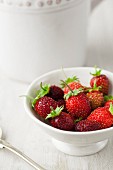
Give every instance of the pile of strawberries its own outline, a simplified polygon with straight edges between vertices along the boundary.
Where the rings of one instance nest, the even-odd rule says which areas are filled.
[[[54,85],[46,84],[44,86],[41,82],[40,87],[40,89],[36,92],[36,96],[32,101],[32,107],[36,113],[37,114],[47,120],[48,120],[49,124],[54,127],[62,130],[71,131],[80,131],[78,132],[91,131],[98,130],[111,127],[113,124],[113,96],[109,95],[108,96],[109,88],[109,80],[107,76],[103,74],[101,74],[101,70],[96,68],[95,69],[95,74],[89,73],[93,75],[92,76],[89,87],[87,87],[81,84],[78,78],[75,76],[71,78],[67,78],[65,81],[61,80],[61,87]]]

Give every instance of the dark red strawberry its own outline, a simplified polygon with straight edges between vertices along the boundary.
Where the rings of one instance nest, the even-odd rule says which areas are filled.
[[[53,86],[50,86],[49,92],[47,96],[48,96],[54,99],[54,100],[63,99],[64,94],[63,90],[59,87],[55,85],[51,85]]]
[[[113,124],[113,110],[111,109],[108,110],[108,109],[104,107],[100,107],[96,109],[88,116],[88,118],[86,119],[90,120],[95,121],[100,123],[102,128],[107,128],[112,126]],[[113,106],[112,107],[113,109]]]
[[[32,98],[32,106],[33,108],[37,100],[45,96],[51,97],[53,99],[57,101],[59,99],[63,99],[64,94],[63,90],[59,87],[54,85],[50,86],[50,84],[46,84],[42,85],[42,81],[40,84],[40,88],[38,91],[37,89],[36,96],[33,100]]]
[[[50,114],[48,114],[48,117],[47,115],[46,119],[50,118],[50,123],[53,127],[63,130],[69,131],[73,130],[74,126],[74,121],[71,116],[67,113],[66,112],[62,112],[63,107],[58,107],[54,110],[53,108]]]
[[[37,113],[38,114],[42,117],[44,118],[48,117],[47,116],[51,111],[51,107],[54,109],[56,109],[57,105],[57,102],[51,98],[46,96],[43,97],[37,100],[35,104],[34,105],[34,109]]]
[[[75,125],[75,131],[84,132],[89,131],[93,131],[101,129],[101,127],[100,123],[99,123],[95,121],[88,120],[86,119],[87,120],[82,120],[76,124]]]
[[[93,77],[90,81],[91,88],[92,86],[93,88],[95,81],[97,86],[101,86],[101,87],[100,91],[105,94],[108,94],[109,88],[109,80],[107,76],[103,74],[101,74],[101,70],[96,68],[95,66],[95,73],[90,73],[94,76]]]
[[[67,112],[66,107],[66,103],[64,99],[59,99],[57,102],[58,107],[64,106],[63,107],[65,108],[62,110]]]
[[[71,92],[69,92],[66,96],[65,94],[66,102],[66,106],[67,110],[72,116],[73,117],[77,118],[82,117],[82,119],[84,119],[90,114],[91,110],[90,102],[89,101],[86,95],[82,92],[82,88],[81,90],[79,89],[75,90]]]

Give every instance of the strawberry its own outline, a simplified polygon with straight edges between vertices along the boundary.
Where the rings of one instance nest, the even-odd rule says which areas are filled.
[[[95,121],[100,123],[102,128],[107,128],[112,126],[113,122],[113,107],[112,105],[110,109],[109,107],[109,111],[107,108],[103,107],[99,107],[92,112],[88,117],[87,119],[90,120]]]
[[[47,115],[46,119],[50,118],[50,123],[53,127],[63,130],[69,131],[73,130],[74,126],[74,121],[71,116],[67,113],[62,111],[63,109],[63,107],[57,107],[54,111],[53,107],[52,110],[48,116]]]
[[[104,108],[105,106],[108,110],[110,108],[110,104],[113,104],[113,100],[110,100],[106,102],[105,103]]]
[[[51,98],[46,96],[43,97],[38,99],[34,105],[34,109],[37,113],[39,115],[44,118],[46,118],[49,113],[51,112],[51,107],[54,109],[56,109],[57,105],[57,102]]]
[[[71,90],[66,96],[65,94],[66,102],[66,106],[67,110],[71,115],[73,117],[77,118],[82,117],[82,119],[84,119],[89,115],[91,111],[91,107],[88,99],[86,95],[82,92],[84,90],[82,89],[78,89],[76,90],[75,90],[71,92]]]
[[[82,120],[75,124],[75,131],[83,132],[88,131],[92,131],[101,129],[101,127],[100,123],[96,122],[97,121],[93,121],[86,119],[84,120]]]
[[[37,100],[45,96],[49,93],[50,85],[51,84],[48,84],[42,85],[42,81],[40,84],[40,88],[38,91],[37,89],[36,96],[35,98],[32,98],[29,96],[27,97],[32,99],[31,100],[33,109],[35,105],[37,101]]]
[[[90,73],[94,76],[93,77],[90,81],[90,86],[93,87],[95,82],[96,82],[97,87],[98,86],[102,86],[101,87],[100,91],[105,94],[108,94],[109,88],[109,80],[107,76],[103,74],[101,74],[101,70],[100,69],[98,70],[95,66],[95,73]]]
[[[99,91],[92,91],[86,94],[90,102],[90,104],[93,111],[95,109],[102,106],[104,102],[104,100],[103,93],[102,93]]]
[[[110,108],[110,104],[113,104],[113,96],[109,95],[110,96],[104,96],[105,103],[104,106],[109,109]]]
[[[66,94],[70,91],[68,87],[66,85],[67,83],[69,87],[73,90],[81,88],[83,88],[83,87],[80,83],[78,78],[75,76],[71,78],[70,77],[66,79],[66,80],[61,83],[64,93],[65,94]]]
[[[40,89],[36,92],[36,96],[33,100],[32,98],[32,106],[33,108],[35,104],[36,102],[36,101],[42,97],[47,96],[52,98],[53,99],[57,101],[59,99],[63,99],[64,94],[63,90],[59,87],[55,85],[51,85],[50,87],[50,84],[48,84],[42,85],[42,81],[40,84]]]
[[[98,90],[100,89],[99,86],[97,88],[96,83],[94,83],[94,85],[92,89],[91,88],[87,94],[86,94],[90,102],[90,104],[93,111],[95,109],[102,106],[104,102],[104,98],[103,93]]]
[[[51,85],[53,86],[50,86],[49,92],[47,96],[48,96],[54,99],[54,100],[63,99],[64,94],[63,90],[59,87],[55,85]]]
[[[72,90],[79,89],[79,88],[83,88],[83,86],[78,82],[73,82],[68,84]],[[70,91],[68,87],[66,87],[63,89],[64,93],[65,94],[66,94]]]
[[[59,99],[57,102],[58,107],[64,106],[63,107],[65,108],[62,110],[67,112],[66,107],[66,103],[64,99]]]

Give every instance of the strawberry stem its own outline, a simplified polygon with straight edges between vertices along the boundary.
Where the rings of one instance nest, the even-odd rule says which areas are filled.
[[[41,89],[45,91],[47,90],[43,87],[42,82],[41,81],[40,85]]]
[[[105,95],[104,98],[105,101],[113,100],[113,96],[111,95]]]
[[[62,107],[57,107],[54,111],[53,107],[50,107],[51,109],[50,115],[49,113],[45,119],[53,118],[59,116],[62,111],[64,108],[64,106],[60,106]]]
[[[37,100],[41,98],[42,97],[43,97],[49,93],[50,88],[50,84],[48,84],[42,85],[42,81],[40,84],[41,89],[40,89],[36,92],[36,96],[32,102],[32,107],[34,108],[35,103],[36,105]]]
[[[22,95],[18,97],[25,97],[31,101],[31,102],[35,99],[33,97],[26,95]]]
[[[97,66],[94,66],[95,69],[95,73],[90,73],[91,75],[96,76],[100,76],[101,74],[102,69],[101,71],[101,69],[97,69]]]
[[[63,66],[61,68],[64,75],[67,80],[67,76],[64,71]]]
[[[89,89],[89,92],[95,91],[99,91],[102,87],[101,86],[97,86],[96,81],[95,79],[94,83],[93,88]]]
[[[79,119],[74,120],[74,122],[75,124],[82,120],[82,117],[77,118]]]
[[[66,100],[72,96],[76,96],[80,93],[83,92],[83,88],[81,88],[73,90],[73,94],[70,90],[67,94],[64,95],[64,99],[66,99]]]
[[[112,115],[113,115],[113,107],[112,103],[110,103],[110,107],[109,110]]]
[[[65,81],[61,80],[61,82],[63,82],[69,89],[73,94],[73,91],[70,87]]]

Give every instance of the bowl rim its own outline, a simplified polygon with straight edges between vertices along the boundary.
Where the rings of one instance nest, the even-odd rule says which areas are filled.
[[[54,132],[56,132],[60,134],[75,135],[76,137],[76,135],[80,136],[87,135],[100,134],[105,132],[107,133],[108,131],[112,131],[113,129],[113,127],[111,127],[107,128],[94,131],[83,132],[69,131],[61,130],[53,127],[41,121],[34,116],[30,110],[30,107],[29,109],[27,99],[25,96],[24,101],[24,107],[26,112],[30,117],[32,119],[41,126],[43,126],[43,127],[48,129]],[[60,69],[55,69],[57,70],[53,70],[46,73],[38,77],[31,82],[26,91],[26,95],[28,95],[32,88],[35,83],[36,85],[36,82],[45,77],[58,72],[62,70]],[[66,70],[71,70],[76,69],[74,70],[85,69],[83,70],[87,69],[85,70],[90,69],[94,69],[94,67],[72,67],[68,68],[63,68],[64,72]],[[102,69],[102,71],[107,73],[112,76],[113,76],[113,73],[109,71]]]

